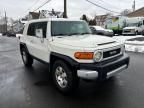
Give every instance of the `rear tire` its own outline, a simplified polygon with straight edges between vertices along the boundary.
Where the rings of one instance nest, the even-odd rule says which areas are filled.
[[[57,89],[63,93],[67,93],[65,94],[72,92],[78,88],[79,80],[75,72],[72,71],[66,63],[61,60],[56,61],[53,65],[52,73],[53,77],[53,80],[55,85]]]
[[[33,63],[33,59],[30,55],[25,48],[22,48],[21,50],[21,54],[23,62],[26,67],[31,67]]]

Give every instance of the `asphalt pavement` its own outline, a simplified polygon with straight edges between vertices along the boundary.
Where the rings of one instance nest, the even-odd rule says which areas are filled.
[[[39,62],[35,61],[32,68],[29,69],[24,67],[20,54],[19,49],[19,43],[17,38],[0,37],[0,108],[143,108],[144,106],[144,54],[136,53],[127,53],[131,56],[130,64],[129,68],[125,71],[114,77],[102,83],[98,82],[90,82],[80,81],[80,85],[77,91],[70,96],[66,96],[57,91],[54,86],[50,75],[48,72],[48,66],[44,65]]]

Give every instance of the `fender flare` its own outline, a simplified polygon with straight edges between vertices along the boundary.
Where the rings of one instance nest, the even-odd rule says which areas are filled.
[[[27,53],[29,53],[28,49],[25,43],[20,42],[20,50],[21,52],[21,48],[24,47],[26,49]]]
[[[52,68],[53,60],[54,59],[56,59],[54,60],[59,59],[64,61],[71,66],[73,70],[77,69],[79,67],[79,63],[70,57],[65,55],[54,52],[51,52],[50,55],[50,66],[51,64],[50,68]]]

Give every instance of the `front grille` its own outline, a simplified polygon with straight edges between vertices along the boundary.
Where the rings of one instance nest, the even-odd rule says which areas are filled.
[[[131,29],[127,29],[127,30],[122,31],[125,33],[131,32]]]
[[[110,50],[105,52],[103,52],[103,58],[107,58],[117,55],[121,53],[121,48],[117,48],[117,49]]]
[[[132,31],[123,31],[126,33],[130,32]]]

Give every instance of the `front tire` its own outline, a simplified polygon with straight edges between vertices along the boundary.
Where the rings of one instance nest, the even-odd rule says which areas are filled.
[[[21,54],[23,62],[26,67],[31,67],[33,63],[33,59],[29,54],[25,48],[22,48],[21,50]]]
[[[138,35],[138,31],[137,32],[136,30],[135,35]]]
[[[55,85],[57,89],[64,93],[69,93],[75,90],[76,90],[77,86],[78,88],[79,80],[75,72],[72,71],[66,63],[60,60],[56,61],[53,65],[52,73],[53,75],[53,80]]]

